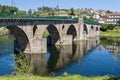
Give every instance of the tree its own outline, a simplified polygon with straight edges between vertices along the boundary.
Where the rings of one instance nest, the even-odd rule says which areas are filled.
[[[96,20],[92,17],[90,17],[89,20]]]
[[[89,19],[85,16],[83,16],[83,20],[87,20]]]
[[[107,9],[106,13],[109,14],[114,13],[112,11],[108,10]]]
[[[29,9],[28,12],[29,15],[33,14],[32,13],[32,9]]]
[[[114,24],[108,24],[107,29],[112,30],[116,27],[115,26]]]
[[[18,10],[17,14],[22,15],[26,15],[26,11]]]
[[[100,28],[101,31],[107,31],[107,24],[102,24]]]
[[[75,15],[74,10],[74,8],[71,8],[70,11],[69,15]]]

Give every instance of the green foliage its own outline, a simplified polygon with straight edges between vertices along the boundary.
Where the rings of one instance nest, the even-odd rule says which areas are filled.
[[[44,32],[42,37],[45,38],[47,38],[49,35],[49,33],[47,29],[44,31]]]
[[[96,20],[92,17],[90,17],[89,20]]]
[[[2,5],[4,6],[0,5],[0,10],[1,8],[0,13],[5,14],[13,14],[13,13],[18,11],[18,8],[10,6],[8,6]]]
[[[107,10],[106,13],[108,14],[112,14],[113,12],[109,10]]]
[[[10,32],[7,28],[3,27],[1,27],[0,30],[0,35],[10,34]]]
[[[83,16],[83,20],[87,20],[89,19],[85,16]]]
[[[26,13],[26,11],[18,10],[17,14],[20,15],[25,15]]]
[[[107,29],[107,24],[102,24],[100,28],[101,31],[106,31]]]
[[[16,13],[17,14],[23,14],[23,12],[26,13],[25,11],[20,10],[16,7],[8,6],[4,5],[0,5],[0,14],[2,14],[6,15],[4,14],[8,15]],[[23,11],[22,12],[22,13],[19,12]]]
[[[15,58],[17,64],[16,69],[17,74],[20,75],[31,75],[33,72],[33,65],[32,64],[26,57],[23,53],[19,53],[21,54],[17,54],[16,53]]]
[[[114,24],[108,24],[107,27],[107,29],[112,30],[116,27],[115,26]]]
[[[106,76],[98,77],[100,76],[94,77],[86,77],[78,75],[70,75],[66,77],[58,76],[60,77],[49,77],[35,76],[14,76],[12,77],[8,76],[4,76],[0,77],[0,80],[119,80],[120,77],[110,76]]]
[[[71,8],[69,14],[70,15],[75,15],[74,10],[74,8]]]
[[[113,30],[115,27],[115,25],[113,24],[102,24],[100,28],[101,31]]]
[[[64,72],[63,76],[66,77],[70,75],[66,72]]]
[[[113,37],[120,37],[120,27],[118,26],[117,26],[113,29],[115,30],[108,30],[104,32],[100,32],[100,36]]]
[[[29,9],[28,11],[28,15],[31,15],[32,13],[32,9]]]

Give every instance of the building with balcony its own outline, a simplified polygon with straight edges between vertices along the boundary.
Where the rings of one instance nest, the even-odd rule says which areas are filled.
[[[106,14],[105,17],[106,19],[105,23],[110,24],[115,24],[115,26],[120,19],[120,13],[113,13],[111,14]]]

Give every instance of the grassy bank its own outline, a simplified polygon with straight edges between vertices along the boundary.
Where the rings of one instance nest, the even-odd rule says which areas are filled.
[[[3,27],[1,27],[0,30],[0,35],[3,35],[11,33],[10,32],[7,28]]]
[[[62,77],[48,77],[34,76],[4,76],[0,77],[0,80],[112,80],[117,79],[117,80],[120,78],[106,76],[100,77],[85,77],[78,75],[70,75],[72,76]]]
[[[109,37],[120,37],[120,26],[116,26],[114,30],[108,30],[104,32],[100,32],[100,36]]]

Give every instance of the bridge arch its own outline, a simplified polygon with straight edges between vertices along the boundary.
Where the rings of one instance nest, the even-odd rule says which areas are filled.
[[[94,29],[93,25],[92,24],[91,29]]]
[[[47,40],[48,44],[52,44],[53,45],[57,44],[58,41],[60,37],[59,32],[57,28],[57,27],[52,24],[48,25],[50,26],[47,26],[46,30],[47,28],[49,35],[47,38]]]
[[[34,25],[33,30],[33,38],[35,35],[35,33],[37,29],[37,25]]]
[[[97,26],[96,29],[97,32],[99,30]]]
[[[66,34],[68,35],[72,35],[72,36],[74,40],[77,35],[77,32],[75,26],[74,25],[70,25],[68,29]]]
[[[83,32],[84,31],[85,31],[87,35],[88,33],[88,29],[86,24],[84,24]]]
[[[5,28],[8,28],[10,30],[11,34],[13,34],[15,36],[16,40],[14,42],[14,48],[16,51],[20,51],[25,53],[30,52],[30,45],[29,40],[26,34],[21,28],[16,25],[10,25]]]

